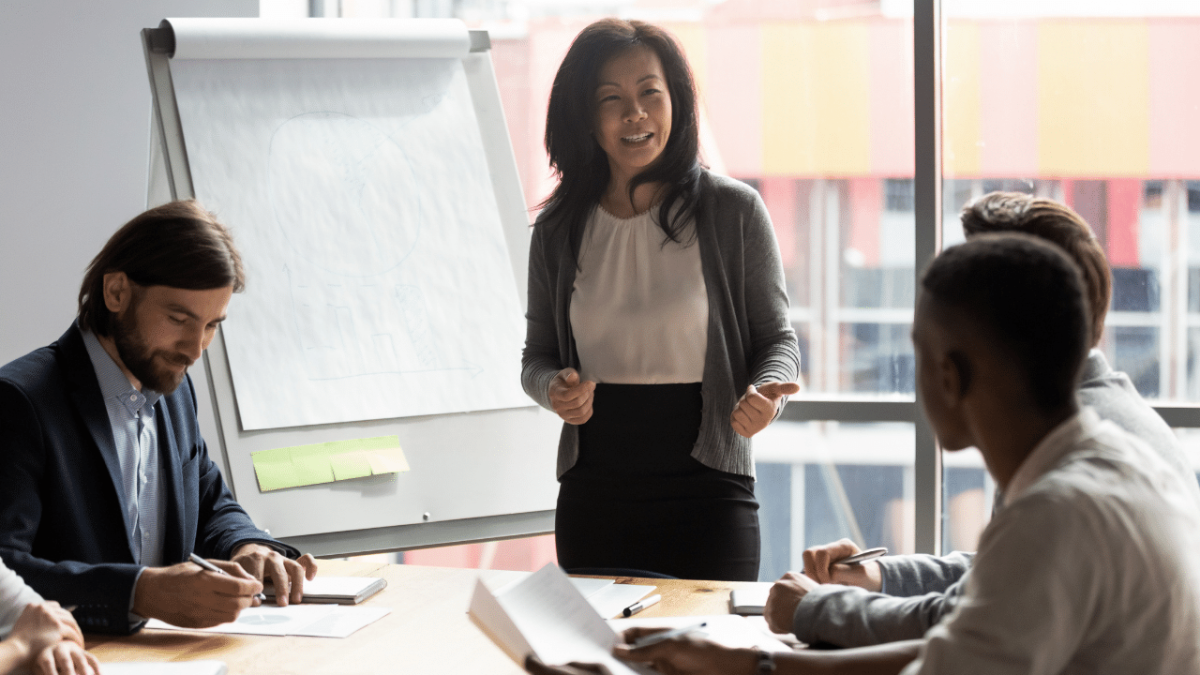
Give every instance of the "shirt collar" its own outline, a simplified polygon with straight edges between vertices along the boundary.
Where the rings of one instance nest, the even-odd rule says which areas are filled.
[[[1005,504],[1015,501],[1041,477],[1060,463],[1068,454],[1076,449],[1080,440],[1094,435],[1102,423],[1097,413],[1091,407],[1084,407],[1079,412],[1056,427],[1039,442],[1018,468],[1005,491]]]
[[[1095,349],[1091,349],[1088,354],[1083,366],[1080,379],[1081,383],[1085,383],[1094,380],[1110,375],[1113,371],[1102,351]]]
[[[102,396],[106,400],[115,397],[133,415],[137,415],[141,409],[152,406],[162,397],[161,393],[147,388],[140,392],[132,386],[129,380],[109,354],[105,350],[94,333],[81,329],[82,336],[96,375]]]

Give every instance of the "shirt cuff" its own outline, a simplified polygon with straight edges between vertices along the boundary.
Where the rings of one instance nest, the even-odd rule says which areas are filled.
[[[135,577],[133,586],[130,595],[127,612],[131,631],[137,631],[146,624],[148,619],[134,613],[133,610],[138,583],[140,578],[147,568],[145,567],[140,567]]]

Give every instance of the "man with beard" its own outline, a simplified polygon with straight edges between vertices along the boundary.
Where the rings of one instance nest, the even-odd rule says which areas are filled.
[[[84,630],[115,633],[135,632],[151,617],[184,627],[204,627],[234,620],[243,608],[258,604],[264,578],[275,584],[279,605],[301,601],[304,581],[315,577],[316,561],[260,531],[231,495],[199,432],[194,389],[186,372],[212,340],[233,294],[244,288],[241,260],[226,229],[192,200],[157,207],[134,218],[114,234],[87,269],[80,293],[78,318],[57,342],[0,367],[0,558],[44,597],[75,608],[74,615]],[[193,552],[210,559],[226,574],[211,573],[186,560]]]

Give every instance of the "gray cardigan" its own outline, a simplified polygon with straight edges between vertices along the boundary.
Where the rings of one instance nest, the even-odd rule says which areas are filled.
[[[817,587],[800,602],[794,615],[793,628],[798,639],[807,642],[829,642],[846,648],[919,638],[948,615],[964,593],[974,553],[955,552],[946,556],[918,555],[889,556],[880,559],[884,593],[873,593],[857,588],[830,584]],[[1164,421],[1139,395],[1127,375],[1112,369],[1100,351],[1092,350],[1084,365],[1078,397],[1080,405],[1092,407],[1102,419],[1111,421],[1143,441],[1180,472],[1195,478],[1176,436]]]
[[[795,335],[788,318],[788,303],[780,254],[766,208],[757,192],[739,181],[705,172],[696,231],[709,306],[707,346],[701,390],[703,402],[702,421],[692,456],[706,466],[729,473],[751,476],[755,473],[750,441],[734,432],[728,418],[748,385],[771,381],[794,382],[799,375],[800,357]],[[522,384],[526,393],[543,407],[552,409],[547,391],[552,380],[563,367],[580,368],[568,312],[576,273],[567,228],[560,222],[539,218],[534,226],[529,259],[527,333],[522,362]],[[560,439],[556,476],[560,478],[578,459],[578,427],[564,423]]]

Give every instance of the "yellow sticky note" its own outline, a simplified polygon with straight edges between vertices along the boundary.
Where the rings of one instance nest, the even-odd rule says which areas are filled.
[[[336,480],[344,480],[363,477],[372,475],[372,468],[367,459],[365,452],[360,451],[345,453],[329,457],[329,464],[334,474]]]

